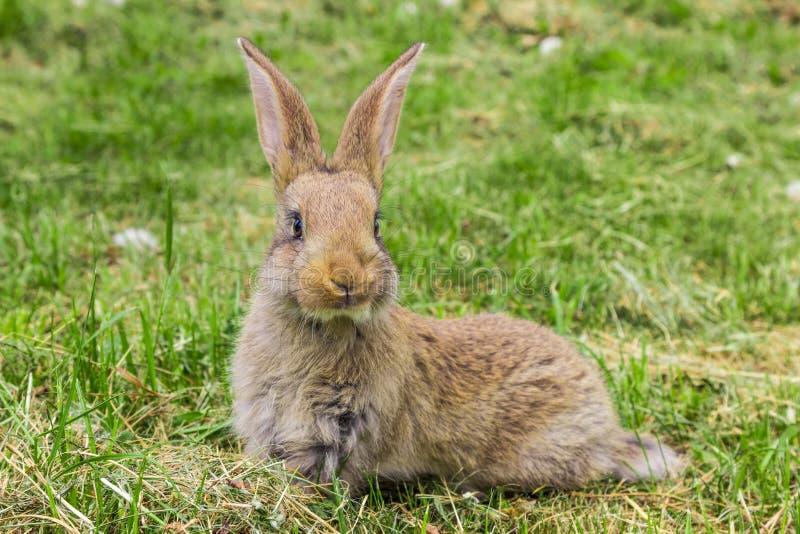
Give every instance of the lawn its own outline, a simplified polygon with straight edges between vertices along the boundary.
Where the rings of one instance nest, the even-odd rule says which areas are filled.
[[[640,532],[795,532],[800,521],[800,205],[789,186],[800,177],[800,10],[792,0],[453,1],[386,3],[371,0],[276,2],[117,0],[0,0],[0,529],[23,532],[306,532]],[[624,426],[654,433],[685,452],[690,467],[675,480],[626,486],[605,480],[574,491],[473,495],[441,482],[374,489],[366,497],[304,495],[278,463],[247,460],[229,427],[228,365],[249,292],[273,228],[272,183],[258,143],[246,71],[233,40],[247,35],[299,86],[318,122],[325,149],[332,150],[348,108],[372,78],[414,41],[429,43],[409,88],[395,151],[385,181],[383,234],[402,275],[401,301],[421,314],[448,317],[491,311],[549,324],[601,364]],[[146,231],[152,243],[124,241],[134,229]],[[541,39],[558,35],[561,46],[546,54]]]

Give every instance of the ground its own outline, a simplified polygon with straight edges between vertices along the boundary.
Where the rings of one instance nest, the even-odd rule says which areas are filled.
[[[0,1],[0,524],[13,531],[126,532],[134,531],[545,532],[731,531],[794,532],[800,519],[800,427],[796,418],[800,396],[800,205],[786,188],[800,177],[800,11],[792,0],[494,2],[479,0],[389,3],[116,0]],[[240,34],[252,38],[299,85],[319,123],[324,144],[330,151],[349,106],[373,77],[414,41],[429,43],[410,86],[383,204],[383,233],[403,276],[401,302],[421,314],[450,317],[493,310],[551,325],[602,365],[623,425],[654,433],[684,451],[690,467],[676,480],[625,486],[605,480],[574,491],[515,494],[499,489],[480,499],[441,483],[375,490],[362,499],[303,495],[278,464],[246,460],[229,428],[228,364],[253,277],[271,236],[273,210],[271,180],[259,148],[245,70],[233,40]],[[136,228],[147,237],[138,248],[130,242]]]

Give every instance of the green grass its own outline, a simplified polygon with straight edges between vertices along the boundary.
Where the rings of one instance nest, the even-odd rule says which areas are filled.
[[[794,532],[800,520],[800,364],[800,205],[784,194],[787,183],[800,178],[800,30],[796,8],[789,1],[462,2],[454,8],[418,1],[416,14],[399,3],[310,1],[300,3],[127,1],[121,8],[103,0],[88,0],[82,9],[69,2],[0,0],[0,526],[13,531],[156,531],[393,531],[442,532],[731,531]],[[375,490],[362,500],[301,495],[278,464],[247,461],[228,428],[227,366],[252,279],[271,234],[273,205],[268,171],[258,146],[245,70],[233,41],[238,34],[250,37],[299,85],[317,117],[325,146],[331,150],[348,107],[372,78],[414,40],[429,43],[409,91],[384,199],[386,241],[404,277],[403,303],[420,313],[445,317],[496,310],[552,325],[603,364],[624,425],[653,432],[685,450],[691,466],[679,480],[627,487],[603,480],[578,491],[518,495],[498,490],[479,501],[443,484]],[[159,239],[155,252],[116,247],[111,236],[131,226],[146,228]],[[459,282],[488,271],[516,278],[524,292]],[[562,36],[564,47],[543,58],[534,42],[548,33]],[[739,166],[726,167],[730,154],[740,154]],[[469,254],[456,262],[454,244]]]

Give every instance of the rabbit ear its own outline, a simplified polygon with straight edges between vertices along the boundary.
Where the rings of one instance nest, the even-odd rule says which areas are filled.
[[[352,107],[346,120],[333,157],[332,169],[337,170],[347,169],[367,174],[379,192],[382,187],[382,178],[385,165],[391,153],[396,135],[404,94],[411,75],[424,47],[424,43],[416,43],[404,53],[367,88]]]
[[[263,151],[271,167],[277,192],[282,192],[292,180],[302,173],[323,168],[325,164],[325,156],[321,146],[317,127],[305,102],[299,92],[292,84],[264,55],[256,46],[246,39],[240,37],[237,42],[242,51],[249,74],[256,112],[259,136]]]

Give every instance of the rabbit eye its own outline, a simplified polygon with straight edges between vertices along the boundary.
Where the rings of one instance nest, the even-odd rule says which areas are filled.
[[[380,214],[376,213],[374,220],[374,224],[373,228],[374,230],[374,234],[376,238],[379,237],[380,233],[380,221],[379,223],[380,218]]]
[[[303,235],[303,224],[299,214],[293,212],[292,217],[292,230],[294,239],[302,239]]]

